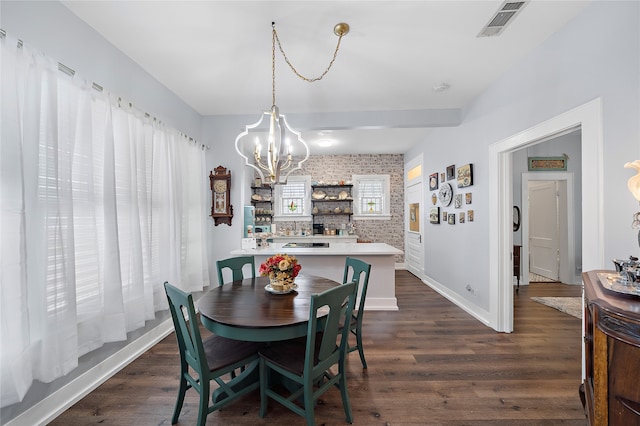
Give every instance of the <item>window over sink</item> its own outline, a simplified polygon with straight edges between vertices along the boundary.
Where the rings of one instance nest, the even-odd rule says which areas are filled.
[[[274,186],[274,220],[286,221],[287,220],[300,220],[311,221],[311,196],[309,192],[311,184],[311,176],[290,176],[287,180],[287,184]]]

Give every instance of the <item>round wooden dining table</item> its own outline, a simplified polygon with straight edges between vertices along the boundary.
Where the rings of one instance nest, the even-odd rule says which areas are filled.
[[[203,326],[217,335],[232,339],[259,342],[270,342],[295,338],[306,335],[309,316],[311,295],[320,293],[341,284],[330,279],[302,274],[294,279],[297,287],[294,291],[284,294],[273,294],[264,288],[270,283],[267,277],[247,278],[241,281],[235,281],[210,289],[198,300],[197,304]]]

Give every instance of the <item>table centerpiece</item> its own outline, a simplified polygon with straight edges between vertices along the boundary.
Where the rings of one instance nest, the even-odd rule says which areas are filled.
[[[287,292],[296,287],[294,281],[302,267],[298,262],[297,257],[286,254],[277,254],[268,258],[259,266],[259,275],[269,277],[271,289],[277,292]]]

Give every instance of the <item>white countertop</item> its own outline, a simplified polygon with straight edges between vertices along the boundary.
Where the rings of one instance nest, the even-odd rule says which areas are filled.
[[[404,252],[386,243],[351,243],[331,242],[329,247],[313,247],[309,248],[295,247],[283,247],[284,243],[273,242],[269,247],[262,247],[254,249],[240,249],[231,251],[231,255],[263,255],[268,256],[285,252],[286,253],[298,256],[337,256],[335,255],[343,256],[347,255],[351,256],[380,255],[400,255]]]
[[[300,242],[308,241],[339,242],[346,240],[349,241],[351,240],[356,241],[358,237],[357,235],[334,235],[332,236],[320,234],[313,234],[315,235],[302,236],[298,235],[284,236],[278,236],[268,237],[269,240],[273,240],[275,242],[293,241]]]

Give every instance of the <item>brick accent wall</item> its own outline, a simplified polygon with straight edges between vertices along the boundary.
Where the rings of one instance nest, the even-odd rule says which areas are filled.
[[[311,181],[319,181],[330,182],[344,180],[352,180],[352,174],[364,175],[369,174],[390,174],[391,210],[391,220],[353,220],[359,239],[368,241],[385,243],[404,251],[404,156],[400,154],[381,154],[379,155],[336,155],[312,156],[304,163],[301,171],[295,175],[311,175]],[[286,227],[293,228],[293,222],[278,222],[279,229]],[[404,263],[404,255],[397,255],[395,263]],[[330,223],[338,225],[342,222],[334,217]],[[346,222],[348,217],[344,216],[342,221]],[[316,222],[322,223],[322,219]]]

